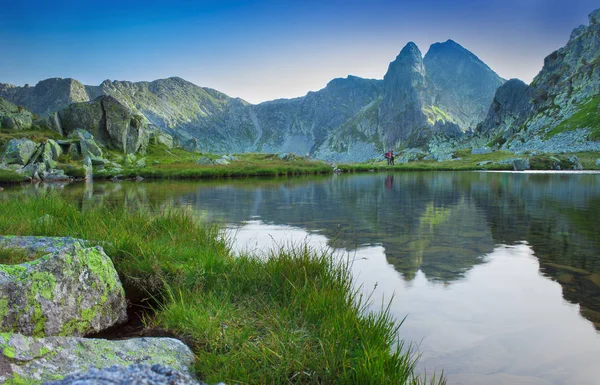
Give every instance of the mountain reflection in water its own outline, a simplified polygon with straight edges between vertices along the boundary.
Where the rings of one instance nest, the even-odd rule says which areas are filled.
[[[84,211],[89,205],[110,204],[131,208],[148,207],[156,209],[166,205],[190,207],[202,220],[216,221],[237,229],[238,243],[271,244],[275,234],[295,233],[298,240],[309,235],[313,242],[344,250],[357,259],[354,269],[367,289],[377,284],[381,297],[389,299],[394,291],[397,296],[397,316],[409,315],[404,330],[421,343],[424,364],[445,368],[453,383],[490,383],[489,373],[496,373],[492,383],[515,383],[531,376],[531,384],[558,383],[587,383],[587,376],[600,378],[600,372],[585,374],[586,353],[600,354],[600,335],[588,331],[570,316],[578,312],[600,330],[600,174],[423,172],[417,173],[371,174],[267,180],[260,179],[195,182],[135,182],[72,184],[61,188],[62,193],[78,201]],[[544,349],[562,350],[561,361],[571,369],[560,375],[547,363],[553,360]],[[27,186],[19,189],[7,189],[0,199],[9,199],[15,193],[37,193],[42,187]],[[556,290],[569,302],[578,306],[556,303]],[[577,363],[571,363],[569,357],[577,357]],[[514,373],[521,374],[520,380],[513,378]],[[577,381],[573,373],[581,374]]]

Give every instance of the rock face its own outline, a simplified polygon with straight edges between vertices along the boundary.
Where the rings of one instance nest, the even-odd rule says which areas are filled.
[[[0,97],[0,128],[5,128],[11,130],[26,130],[31,128],[33,123],[33,114],[22,107],[19,107]]]
[[[34,255],[43,254],[39,259],[18,265],[0,265],[0,332],[14,332],[32,336],[79,336],[103,330],[115,324],[126,321],[126,305],[124,292],[111,260],[103,251],[102,247],[86,247],[82,241],[70,238],[16,237],[0,237],[0,247],[22,249]]]
[[[187,374],[179,372],[168,367],[157,364],[151,366],[135,364],[128,367],[113,366],[109,368],[101,369],[91,369],[84,373],[72,374],[61,380],[48,382],[44,385],[83,385],[87,384],[92,385],[131,385],[135,384],[172,385],[201,385]]]
[[[58,113],[60,127],[54,127],[58,131],[67,135],[79,128],[83,128],[91,133],[99,142],[108,147],[120,150],[127,154],[145,150],[148,144],[150,134],[146,128],[146,123],[143,117],[135,114],[128,108],[111,96],[101,96],[91,102],[75,103],[66,108]]]
[[[168,366],[187,375],[194,359],[194,355],[187,346],[178,340],[169,338],[142,338],[114,341],[109,341],[101,339],[88,339],[72,337],[52,337],[40,338],[28,337],[18,334],[0,334],[0,383],[31,384],[40,384],[47,381],[58,380],[72,373],[88,371],[90,367],[102,368],[117,365],[126,366],[134,364],[142,364],[151,365],[158,364]],[[171,379],[181,379],[181,377],[171,375]],[[92,382],[97,385],[102,382]]]
[[[486,118],[480,126],[478,130],[492,138],[496,138],[502,147],[515,151],[532,150],[546,152],[600,151],[600,41],[600,9],[589,15],[590,26],[579,26],[573,32],[566,46],[554,52],[545,58],[544,65],[529,87],[516,80],[511,80],[498,90]]]
[[[48,118],[57,131],[67,133],[76,128],[88,129],[101,143],[130,152],[129,145],[144,147],[145,137],[131,129],[137,127],[131,116],[140,116],[142,124],[148,122],[162,132],[172,136],[175,142],[191,151],[292,153],[332,160],[363,160],[378,156],[387,148],[403,144],[425,144],[434,132],[456,136],[475,127],[474,122],[482,121],[497,88],[504,81],[474,55],[453,41],[433,45],[424,59],[414,43],[409,43],[391,64],[383,80],[364,79],[352,76],[333,80],[323,89],[300,98],[276,100],[254,105],[211,89],[199,87],[180,78],[163,79],[150,82],[133,82],[105,81],[101,85],[81,87],[69,79],[59,81],[54,78],[55,90],[74,93],[57,99],[62,105],[42,112],[62,111]],[[41,114],[42,99],[28,89],[0,84],[0,95],[12,101],[19,100],[21,104]],[[88,101],[102,95],[112,96],[111,102],[99,103],[96,99],[89,103],[67,107],[66,100]],[[120,107],[104,120],[102,113],[112,111],[106,105],[116,104],[115,100],[132,113],[129,119]],[[74,84],[71,88],[62,87],[63,83]]]
[[[429,89],[431,108],[436,107],[448,114],[451,122],[456,124],[464,131],[469,128],[475,128],[487,113],[489,106],[496,91],[504,82],[497,74],[472,53],[452,40],[448,40],[444,43],[437,43],[432,45],[423,60],[427,71],[426,75]],[[431,113],[427,118],[440,120],[441,116]]]

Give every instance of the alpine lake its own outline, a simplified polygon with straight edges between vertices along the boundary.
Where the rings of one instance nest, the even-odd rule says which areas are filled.
[[[600,179],[600,173],[572,172],[399,172],[288,178],[191,181],[94,182],[46,185],[26,185],[6,188],[2,198],[17,198],[22,194],[37,194],[45,190],[56,190],[79,203],[82,209],[111,202],[131,208],[145,207],[155,210],[165,206],[186,207],[204,222],[220,222],[235,251],[267,255],[269,249],[305,244],[318,248],[326,248],[341,259],[350,260],[357,287],[369,298],[374,311],[388,306],[396,318],[404,321],[400,329],[402,338],[421,354],[419,369],[428,373],[444,371],[449,384],[533,385],[564,384],[594,385],[600,382]]]

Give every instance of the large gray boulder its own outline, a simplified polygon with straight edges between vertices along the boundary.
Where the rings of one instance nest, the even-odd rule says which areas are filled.
[[[187,346],[178,340],[170,338],[139,338],[124,340],[112,341],[101,339],[88,339],[73,337],[52,337],[40,338],[28,337],[18,334],[0,334],[0,383],[29,384],[40,384],[46,381],[58,380],[69,374],[86,371],[91,367],[101,368],[110,367],[114,365],[127,366],[134,364],[142,364],[151,365],[158,364],[168,366],[187,375],[194,358],[193,354]]]
[[[124,290],[111,260],[100,247],[88,247],[83,241],[71,238],[1,236],[0,241],[0,248],[20,249],[32,255],[44,254],[39,259],[17,265],[0,265],[0,332],[19,333],[32,336],[81,336],[103,330],[127,319]]]
[[[140,115],[135,114],[128,108],[112,96],[101,96],[91,101],[72,104],[58,113],[62,131],[67,135],[78,128],[82,128],[90,132],[95,139],[107,147],[117,149],[127,153],[145,152],[149,141],[150,135],[146,127],[146,120]]]
[[[3,164],[18,164],[23,165],[27,164],[32,157],[36,152],[38,145],[34,142],[28,139],[11,139],[7,145],[6,149],[0,160]]]

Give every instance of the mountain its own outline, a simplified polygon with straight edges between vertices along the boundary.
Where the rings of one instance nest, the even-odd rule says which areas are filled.
[[[545,58],[543,68],[529,86],[516,79],[510,80],[498,89],[487,115],[483,122],[478,126],[477,131],[491,139],[493,144],[515,151],[568,152],[593,150],[600,151],[600,9],[589,14],[589,26],[578,26],[572,33],[567,44]]]
[[[472,53],[453,41],[433,44],[424,58],[415,43],[408,43],[390,64],[383,80],[365,79],[353,76],[331,80],[325,88],[298,98],[277,100],[252,105],[238,98],[232,98],[215,90],[197,86],[180,78],[170,78],[147,82],[105,81],[98,86],[87,86],[73,79],[48,79],[40,82],[34,87],[18,87],[0,83],[0,96],[37,114],[44,116],[61,111],[73,103],[87,102],[103,95],[112,96],[136,114],[142,115],[151,125],[173,136],[185,147],[194,150],[218,152],[291,152],[331,160],[358,161],[380,156],[384,149],[424,145],[434,132],[457,136],[476,127],[476,122],[483,120],[496,90],[504,81]],[[61,119],[59,114],[54,114],[53,120]]]

